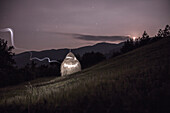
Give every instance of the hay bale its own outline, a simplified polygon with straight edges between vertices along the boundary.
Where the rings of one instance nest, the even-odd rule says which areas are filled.
[[[79,61],[77,59],[72,52],[69,52],[66,56],[64,60],[61,65],[61,76],[69,75],[79,71],[81,71],[81,65]]]

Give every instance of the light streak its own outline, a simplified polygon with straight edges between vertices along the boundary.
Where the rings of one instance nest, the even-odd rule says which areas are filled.
[[[0,32],[10,32],[11,40],[12,45],[15,49],[16,47],[14,43],[14,37],[13,30],[10,28],[4,28],[6,29],[1,29]]]
[[[32,57],[32,52],[27,49],[21,48],[16,47],[14,41],[14,34],[13,29],[9,28],[3,28],[5,29],[1,29],[0,32],[10,32],[10,37],[11,35],[10,39],[11,37],[11,43],[14,48],[20,50],[29,51],[30,55],[30,60],[37,60],[43,62],[41,61],[47,60],[50,64],[50,62],[54,62],[61,63],[59,61],[55,60],[50,60],[50,58],[49,57],[45,57],[41,59],[37,57]]]

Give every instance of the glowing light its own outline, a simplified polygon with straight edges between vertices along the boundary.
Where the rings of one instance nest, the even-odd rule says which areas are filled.
[[[63,76],[72,74],[76,72],[81,71],[81,67],[80,63],[77,59],[72,52],[69,52],[66,56],[64,60],[61,65],[61,75]]]
[[[74,64],[66,64],[65,62],[64,67],[66,67],[70,68],[78,66],[78,63]]]
[[[36,57],[32,57],[32,52],[28,52],[30,53],[30,60],[35,60],[42,61],[47,60],[49,63],[54,62],[61,63],[56,60],[50,60],[50,58],[46,57],[41,59]]]
[[[72,59],[73,57],[66,56],[68,57],[65,58]]]
[[[136,37],[132,37],[134,41],[135,39],[136,41]]]
[[[29,51],[28,49],[21,48],[17,48],[14,43],[14,34],[12,29],[10,28],[3,28],[5,29],[1,29],[0,32],[10,32],[11,40],[11,42],[12,46],[16,49],[23,50],[26,51],[24,50]],[[31,51],[29,52],[30,54],[30,60],[36,60],[41,61],[48,60],[48,62],[54,62],[61,63],[56,60],[50,60],[50,58],[46,57],[41,59],[36,57],[33,57],[32,59],[32,52]]]
[[[13,30],[10,28],[4,28],[6,29],[1,29],[0,32],[10,32],[11,40],[12,45],[15,49],[16,47],[14,44],[14,39]]]

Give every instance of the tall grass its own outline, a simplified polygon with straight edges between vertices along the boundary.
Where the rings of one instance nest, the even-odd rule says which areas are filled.
[[[11,92],[13,95],[13,97],[6,96],[4,95],[0,102],[0,112],[10,112],[12,113],[17,112],[38,113],[36,112],[47,113],[112,113],[148,113],[152,112],[157,113],[168,113],[169,108],[168,105],[170,93],[169,89],[170,87],[169,77],[170,73],[170,52],[170,39],[163,39],[158,42],[151,44],[128,53],[109,60],[75,74],[65,77],[57,78],[51,82],[28,84],[25,88],[21,89],[19,93],[16,94]]]

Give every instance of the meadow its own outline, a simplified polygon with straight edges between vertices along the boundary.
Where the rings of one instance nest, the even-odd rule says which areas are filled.
[[[69,76],[61,77],[52,77],[39,79],[28,82],[15,86],[11,86],[3,88],[0,88],[0,113],[114,113],[158,113],[169,113],[170,109],[168,105],[169,105],[170,99],[167,97],[170,97],[170,38],[165,38],[158,41],[139,48],[124,54],[105,61],[98,64],[89,68],[85,69],[80,72],[73,74]]]

